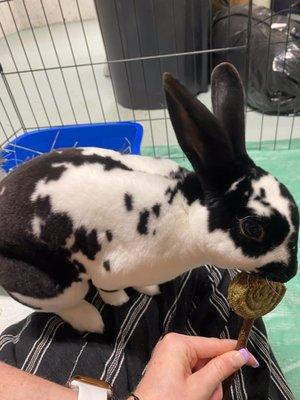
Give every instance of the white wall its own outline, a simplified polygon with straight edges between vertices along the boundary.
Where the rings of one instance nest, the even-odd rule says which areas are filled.
[[[34,27],[39,27],[44,26],[46,22],[41,4],[41,0],[12,0],[14,1],[0,3],[0,18],[2,30],[0,26],[0,36],[3,36],[2,28],[7,35],[16,31],[12,15],[14,16],[17,27],[21,30],[30,27],[29,22],[24,5],[26,6],[31,22]],[[79,20],[78,6],[79,8],[83,19],[89,19],[96,18],[96,13],[93,0],[66,0],[60,0],[60,2],[65,20],[69,22]],[[50,24],[62,22],[62,17],[59,5],[58,0],[42,0],[46,15]]]
[[[255,0],[254,3],[259,6],[270,7],[271,0]]]
[[[12,18],[12,12],[19,30],[28,28],[30,26],[24,5],[25,3],[31,22],[34,27],[40,27],[45,25],[46,23],[41,3],[42,1],[44,6],[47,17],[50,24],[62,22],[62,17],[59,6],[58,0],[14,0],[7,2],[0,2],[0,19],[4,32],[7,35],[16,31],[14,22]],[[93,0],[66,0],[60,0],[65,20],[69,22],[79,20],[79,14],[77,5],[77,1],[83,19],[92,19],[97,17]],[[255,4],[268,7],[270,4],[270,0],[254,0]],[[2,30],[0,26],[0,37],[3,36]]]

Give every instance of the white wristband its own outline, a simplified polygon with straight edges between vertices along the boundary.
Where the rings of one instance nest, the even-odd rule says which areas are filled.
[[[106,389],[94,386],[86,383],[80,382],[76,380],[74,380],[70,382],[69,387],[77,391],[78,391],[78,400],[107,400],[108,398],[108,393]]]

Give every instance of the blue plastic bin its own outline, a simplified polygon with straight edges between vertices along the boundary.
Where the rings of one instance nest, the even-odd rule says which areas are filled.
[[[44,153],[46,153],[58,148],[87,147],[97,147],[115,150],[123,153],[140,154],[140,150],[143,133],[143,128],[141,124],[132,122],[120,122],[116,123],[107,123],[87,124],[60,126],[37,130],[25,133],[4,146],[0,152],[0,156],[6,159],[3,165],[3,169],[7,172],[12,170],[24,162]]]

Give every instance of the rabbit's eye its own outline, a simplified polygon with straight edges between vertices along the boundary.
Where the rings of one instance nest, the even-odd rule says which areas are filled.
[[[240,225],[242,233],[247,237],[254,240],[258,241],[262,241],[264,237],[264,231],[263,227],[255,220],[248,219],[240,221]]]

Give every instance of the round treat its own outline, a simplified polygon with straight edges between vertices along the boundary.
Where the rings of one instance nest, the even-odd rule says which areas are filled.
[[[228,300],[231,307],[237,314],[246,319],[254,319],[262,316],[273,310],[282,299],[286,290],[284,284],[264,279],[255,274],[250,274],[243,272],[234,277],[229,286],[228,293]]]

